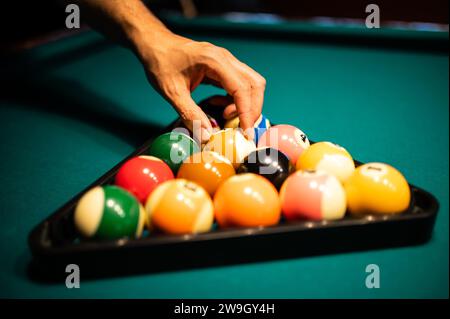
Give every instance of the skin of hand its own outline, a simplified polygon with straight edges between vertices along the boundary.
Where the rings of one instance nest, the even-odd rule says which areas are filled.
[[[223,117],[227,119],[238,116],[243,130],[249,139],[253,139],[254,135],[253,126],[261,113],[264,97],[266,81],[261,75],[235,57],[227,50],[207,42],[199,42],[174,34],[163,25],[145,6],[140,0],[110,0],[106,1],[90,0],[69,1],[80,4],[81,13],[86,12],[87,21],[95,28],[118,41],[133,50],[143,65],[150,83],[176,110],[186,125],[193,133],[195,137],[203,142],[208,140],[212,131],[211,125],[206,115],[191,97],[191,93],[202,83],[211,84],[222,88],[228,93],[228,97],[224,97],[220,104],[224,106]]]

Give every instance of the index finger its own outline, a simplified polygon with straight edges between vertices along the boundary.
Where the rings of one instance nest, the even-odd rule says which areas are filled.
[[[222,86],[227,92],[227,93],[233,97],[242,128],[247,135],[248,139],[253,138],[254,133],[252,128],[258,117],[252,109],[252,91],[251,82],[247,75],[234,65],[227,60],[227,64],[221,64],[218,63],[208,76],[220,82]]]

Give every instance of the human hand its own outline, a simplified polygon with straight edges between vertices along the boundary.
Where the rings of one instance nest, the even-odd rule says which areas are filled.
[[[223,113],[225,120],[239,115],[241,127],[248,138],[253,140],[254,134],[253,125],[260,115],[263,103],[266,81],[262,76],[245,64],[241,62],[225,49],[206,42],[198,42],[173,34],[168,31],[161,34],[158,41],[142,38],[137,46],[137,53],[144,66],[149,81],[152,85],[177,111],[185,124],[193,133],[196,138],[203,142],[208,140],[212,132],[212,127],[206,115],[191,97],[191,93],[202,83],[208,83],[222,88],[230,95],[215,104],[225,106]]]

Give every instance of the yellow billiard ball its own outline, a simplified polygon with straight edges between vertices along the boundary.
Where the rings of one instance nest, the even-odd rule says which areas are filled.
[[[344,185],[347,196],[347,205],[349,212],[356,215],[363,214],[396,214],[404,212],[409,206],[411,197],[410,188],[406,180],[402,174],[392,166],[381,163],[369,163],[358,167]]]
[[[328,142],[320,142],[313,144],[302,153],[297,162],[296,165],[297,170],[321,170],[337,177],[342,182],[344,182],[351,176],[355,169],[355,165],[351,155],[341,146]]]
[[[238,116],[235,117],[225,122],[224,128],[233,128],[231,129],[239,128],[239,125],[240,121]]]

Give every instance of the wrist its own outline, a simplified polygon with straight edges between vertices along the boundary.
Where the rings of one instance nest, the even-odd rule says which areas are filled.
[[[127,33],[131,47],[131,48],[140,60],[146,60],[159,51],[163,51],[167,46],[167,42],[175,35],[167,29],[153,26],[142,26],[142,25],[137,28],[133,28]]]

